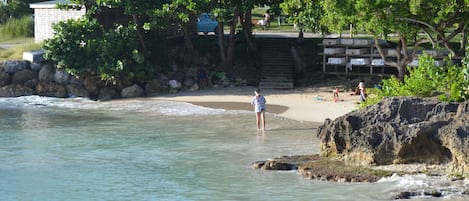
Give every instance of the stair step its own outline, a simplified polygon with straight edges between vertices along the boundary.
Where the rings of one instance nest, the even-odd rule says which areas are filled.
[[[259,85],[260,88],[285,89],[289,89],[294,88],[294,83],[293,74],[294,64],[293,57],[291,53],[291,44],[290,40],[286,39],[267,39],[261,41],[262,53],[261,57],[262,61],[261,75],[261,79]]]
[[[259,88],[280,89],[290,89],[294,88],[293,82],[262,82],[259,84]]]

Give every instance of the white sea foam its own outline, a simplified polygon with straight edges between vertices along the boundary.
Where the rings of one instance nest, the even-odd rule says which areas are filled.
[[[395,184],[395,191],[399,191],[422,192],[422,194],[416,197],[429,197],[423,193],[424,191],[429,192],[440,192],[442,196],[447,196],[456,200],[461,200],[459,196],[466,191],[467,187],[469,184],[469,180],[463,180],[451,181],[448,177],[442,176],[430,176],[423,174],[410,175],[406,175],[400,176],[395,174],[390,177],[386,177],[379,180],[378,183],[382,183],[389,182]]]
[[[216,109],[199,106],[188,103],[182,102],[159,101],[137,100],[119,100],[102,102],[81,98],[58,98],[35,96],[21,96],[23,97],[11,98],[0,98],[0,103],[5,107],[9,105],[14,106],[46,106],[63,108],[76,109],[110,110],[117,111],[121,111],[154,113],[158,113],[169,116],[178,116],[201,115],[239,114],[246,113],[248,111],[237,111],[221,109]]]

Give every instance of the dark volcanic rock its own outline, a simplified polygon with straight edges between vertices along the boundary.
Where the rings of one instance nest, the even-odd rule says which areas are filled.
[[[255,169],[268,170],[298,170],[300,174],[309,179],[326,181],[347,182],[375,182],[384,176],[389,176],[392,172],[375,170],[357,166],[353,166],[347,165],[342,161],[335,160],[317,155],[303,155],[299,156],[284,156],[277,158],[264,161],[256,161],[250,166]]]
[[[55,97],[64,98],[68,96],[66,88],[62,85],[58,84],[54,82],[39,82],[36,86],[36,91],[38,95],[45,96]]]
[[[319,127],[317,134],[321,141],[321,154],[325,156],[337,156],[349,162],[364,165],[380,165],[414,163],[439,164],[447,164],[449,173],[465,176],[469,176],[469,141],[468,137],[469,131],[469,101],[461,103],[442,103],[435,100],[425,100],[417,98],[388,98],[377,104],[368,107],[362,110],[355,111],[334,120],[326,120],[324,124]]]
[[[11,97],[28,96],[34,94],[34,90],[25,86],[17,84],[14,84],[10,85],[4,86],[0,88],[0,97]]]

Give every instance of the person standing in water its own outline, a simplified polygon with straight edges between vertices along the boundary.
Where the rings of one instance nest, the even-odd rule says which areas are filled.
[[[265,116],[266,104],[266,100],[264,96],[260,94],[260,89],[255,89],[254,94],[255,92],[255,96],[252,98],[251,103],[253,105],[255,113],[256,113],[256,121],[258,130],[260,130],[264,131],[265,129]]]

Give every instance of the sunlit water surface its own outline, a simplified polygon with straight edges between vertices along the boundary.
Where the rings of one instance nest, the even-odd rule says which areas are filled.
[[[27,97],[0,99],[0,200],[270,200],[391,200],[398,192],[409,189],[438,188],[464,188],[465,183],[452,187],[444,179],[421,176],[387,178],[378,183],[351,184],[313,181],[305,179],[295,171],[281,172],[270,172],[255,170],[250,167],[251,162],[280,156],[317,153],[320,148],[314,134],[316,125],[279,118],[271,114],[267,116],[267,130],[264,135],[257,133],[254,123],[256,117],[249,111],[230,111],[200,107],[185,103],[134,100],[110,102],[96,102],[80,99],[60,99],[31,96]],[[462,200],[468,197],[455,195],[450,198]]]

